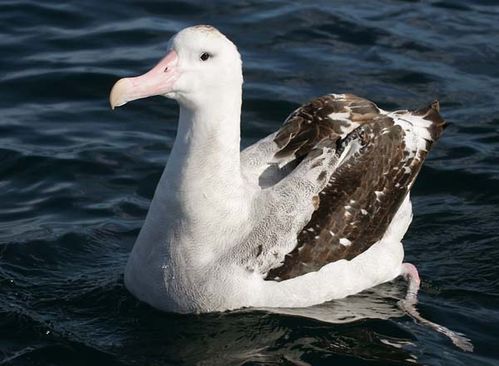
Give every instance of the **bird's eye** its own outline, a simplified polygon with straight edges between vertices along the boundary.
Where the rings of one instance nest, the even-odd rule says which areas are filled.
[[[209,53],[205,52],[203,52],[200,57],[201,60],[204,61],[208,60],[211,56]]]

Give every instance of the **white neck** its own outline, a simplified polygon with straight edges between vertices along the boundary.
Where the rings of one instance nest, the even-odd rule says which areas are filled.
[[[222,251],[229,245],[234,245],[234,239],[227,235],[220,235],[225,232],[222,223],[235,232],[234,227],[239,227],[248,219],[250,203],[244,188],[240,168],[240,121],[241,93],[240,89],[233,93],[225,93],[195,109],[186,108],[181,106],[177,136],[169,159],[159,183],[145,221],[132,252],[127,269],[126,281],[139,292],[146,286],[142,280],[160,284],[165,273],[181,272],[183,281],[188,281],[188,275],[182,271],[198,262],[207,260],[218,251]],[[169,271],[163,268],[164,261],[168,263]]]
[[[222,90],[205,97],[202,103],[195,108],[190,108],[181,104],[177,136],[170,156],[156,193],[155,199],[162,199],[166,198],[175,206],[175,211],[189,219],[199,222],[204,222],[215,214],[227,214],[231,211],[237,210],[235,202],[239,202],[243,193],[242,186],[243,182],[240,169],[240,125],[241,103],[241,88],[234,90]]]

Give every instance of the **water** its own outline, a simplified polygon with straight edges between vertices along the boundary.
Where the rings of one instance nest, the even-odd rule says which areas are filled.
[[[313,4],[288,1],[220,1],[207,4],[194,1],[71,1],[1,0],[0,11],[0,364],[12,365],[210,365],[366,365],[410,364],[441,365],[491,365],[499,363],[499,288],[497,264],[499,260],[499,118],[499,2],[490,0],[463,1],[318,1]],[[223,314],[181,316],[157,312],[133,299],[123,287],[123,268],[174,140],[177,111],[174,102],[156,98],[137,102],[112,113],[107,103],[108,90],[119,77],[143,73],[164,54],[167,39],[183,26],[206,22],[217,26],[237,43],[244,58],[245,78],[242,145],[246,145],[275,130],[291,110],[311,98],[330,92],[351,92],[371,99],[386,109],[417,107],[438,97],[450,126],[431,154],[413,190],[415,218],[405,240],[406,259],[417,264],[424,281],[418,308],[425,317],[469,336],[476,347],[473,353],[463,353],[443,336],[396,312],[396,302],[403,296],[404,284],[401,280],[318,309],[315,319],[250,310]],[[326,323],[328,314],[341,324]]]

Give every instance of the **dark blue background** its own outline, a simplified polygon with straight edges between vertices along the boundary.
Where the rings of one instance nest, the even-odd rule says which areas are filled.
[[[499,229],[499,118],[499,5],[497,1],[398,1],[394,0],[297,2],[293,1],[78,1],[1,0],[0,5],[0,365],[73,365],[256,364],[371,365],[406,364],[407,360],[434,365],[491,365],[499,363]],[[417,265],[424,281],[418,308],[425,317],[468,335],[475,345],[475,353],[463,354],[448,339],[402,316],[386,320],[363,320],[335,325],[303,318],[256,312],[182,316],[160,313],[138,302],[123,288],[122,273],[126,259],[140,228],[175,135],[177,110],[174,103],[160,98],[139,101],[112,113],[107,103],[108,91],[117,78],[144,72],[165,54],[167,38],[183,27],[200,23],[214,24],[238,45],[244,60],[243,146],[275,130],[291,110],[311,98],[330,92],[350,92],[372,99],[384,108],[414,108],[440,98],[443,115],[451,124],[425,164],[413,190],[415,218],[405,240],[406,258]],[[405,289],[402,281],[380,286],[381,290],[399,289],[392,295],[384,295],[381,303],[394,305]],[[369,293],[340,302],[344,307],[364,299],[376,304],[377,300]]]

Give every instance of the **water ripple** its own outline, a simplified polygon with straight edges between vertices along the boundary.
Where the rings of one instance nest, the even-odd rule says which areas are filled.
[[[0,338],[0,364],[221,364],[225,365],[418,364],[492,365],[497,363],[499,284],[497,277],[499,200],[498,182],[499,70],[498,5],[496,1],[399,0],[294,2],[250,0],[201,3],[189,0],[167,2],[127,0],[119,3],[90,1],[52,2],[3,0],[0,5],[0,109]],[[417,264],[424,280],[418,309],[425,317],[468,335],[474,342],[475,354],[462,354],[447,339],[411,321],[393,307],[405,290],[399,281],[298,315],[249,310],[232,313],[183,316],[159,313],[133,299],[123,287],[123,266],[144,218],[155,187],[175,137],[176,106],[159,98],[138,102],[112,114],[107,103],[108,90],[118,77],[144,72],[164,54],[167,39],[180,28],[197,23],[213,23],[237,42],[243,55],[245,72],[242,142],[245,146],[275,130],[290,111],[310,98],[326,93],[346,91],[373,99],[383,108],[416,108],[439,97],[443,114],[450,124],[422,171],[413,191],[415,217],[405,241],[407,259]]]

